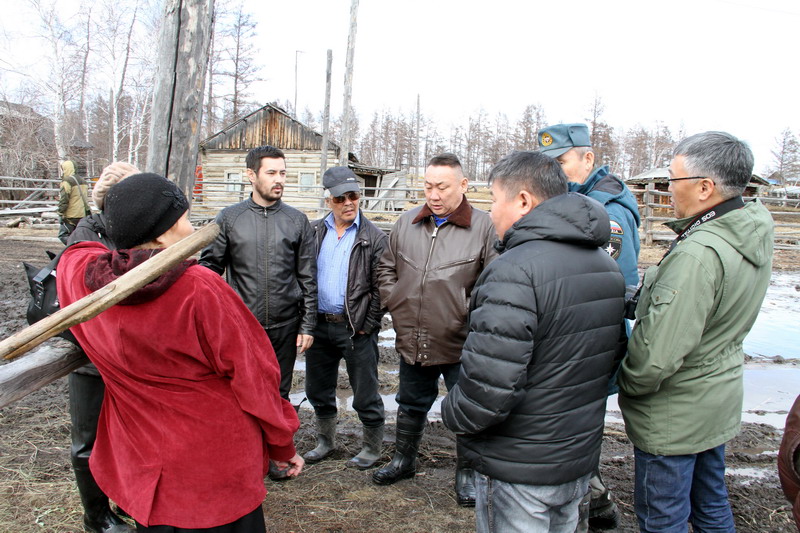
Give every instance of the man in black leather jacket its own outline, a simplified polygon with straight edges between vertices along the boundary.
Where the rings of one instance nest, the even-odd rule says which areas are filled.
[[[247,176],[253,187],[253,191],[249,199],[223,209],[216,218],[221,234],[202,251],[199,263],[221,274],[226,273],[227,281],[240,296],[265,329],[276,353],[281,370],[280,395],[287,400],[291,387],[293,370],[297,353],[303,353],[311,346],[317,315],[317,294],[314,234],[306,215],[282,202],[281,198],[286,178],[285,156],[280,149],[267,145],[251,149],[246,158]]]
[[[368,220],[359,209],[360,189],[356,176],[348,167],[329,168],[322,177],[326,191],[326,203],[332,212],[312,224],[316,232],[319,299],[317,327],[314,334],[315,342],[306,354],[306,394],[316,413],[317,447],[303,455],[307,463],[315,463],[329,456],[335,449],[336,397],[339,363],[344,358],[353,394],[353,406],[363,425],[363,446],[361,451],[347,462],[347,466],[365,469],[372,467],[380,457],[384,431],[384,406],[379,392],[377,343],[381,319],[385,311],[381,306],[376,269],[386,244],[387,235]]]

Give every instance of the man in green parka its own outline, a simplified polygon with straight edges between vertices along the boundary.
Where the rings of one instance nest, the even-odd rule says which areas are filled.
[[[695,531],[735,531],[724,478],[724,446],[740,429],[743,392],[743,341],[756,319],[770,281],[773,249],[773,221],[767,209],[757,200],[744,203],[741,196],[752,175],[753,156],[747,144],[724,132],[705,132],[682,140],[675,149],[668,173],[676,220],[667,224],[678,235],[660,264],[646,271],[635,315],[637,319],[619,375],[620,403],[628,435],[635,447],[635,509],[641,531],[686,531],[690,521]]]

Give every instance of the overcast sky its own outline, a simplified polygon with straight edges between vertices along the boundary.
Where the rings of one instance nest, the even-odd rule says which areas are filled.
[[[748,141],[756,154],[756,172],[769,164],[776,137],[787,127],[800,134],[800,72],[798,68],[800,4],[797,0],[574,0],[570,1],[490,0],[360,0],[354,74],[353,101],[365,129],[374,110],[413,112],[419,93],[423,113],[432,117],[446,130],[451,122],[464,123],[482,107],[490,117],[502,111],[514,122],[529,103],[543,105],[549,122],[584,122],[595,94],[603,98],[606,122],[617,128],[654,127],[660,120],[676,134],[681,128],[688,134],[713,129],[725,130]],[[260,102],[295,100],[295,56],[298,60],[298,108],[318,112],[323,108],[326,50],[333,49],[333,116],[340,113],[351,0],[295,0],[276,2],[245,2],[258,22],[258,45],[265,80],[252,92]],[[19,11],[20,0],[0,0],[4,13]],[[4,16],[5,27],[14,19]]]

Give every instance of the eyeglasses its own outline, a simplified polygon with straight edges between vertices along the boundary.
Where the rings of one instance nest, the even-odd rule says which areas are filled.
[[[670,182],[678,181],[682,180],[699,179],[705,179],[708,177],[695,176],[697,177],[692,177],[672,178],[668,178],[667,181]]]
[[[351,191],[339,196],[330,198],[333,203],[340,204],[345,202],[345,199],[355,202],[360,199],[360,193]]]

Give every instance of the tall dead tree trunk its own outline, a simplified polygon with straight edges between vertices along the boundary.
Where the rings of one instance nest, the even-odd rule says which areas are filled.
[[[354,52],[357,26],[357,15],[359,0],[352,0],[350,16],[350,26],[346,59],[346,64],[344,90],[341,149],[339,161],[340,165],[345,166],[348,164],[349,153],[352,148],[352,119],[353,121],[351,102]]]
[[[160,36],[157,72],[153,101],[147,163],[148,170],[161,174],[175,182],[190,199],[194,184],[196,163],[198,151],[206,66],[212,29],[214,0],[166,0],[165,14]]]

